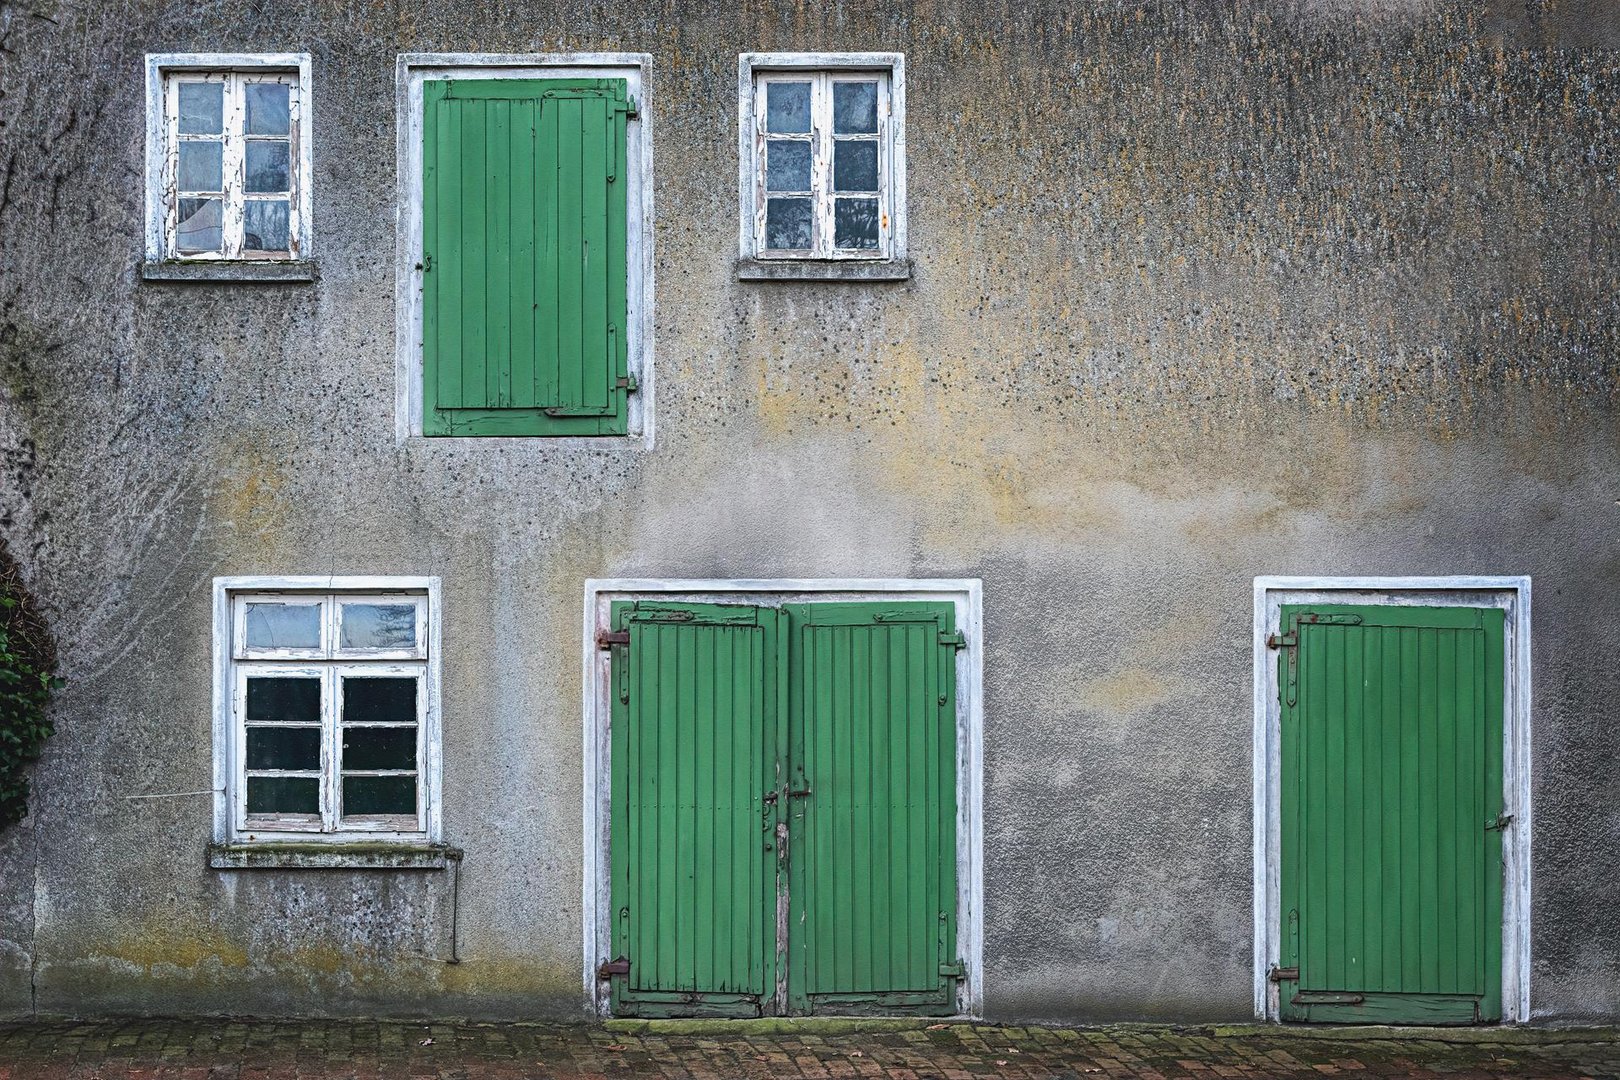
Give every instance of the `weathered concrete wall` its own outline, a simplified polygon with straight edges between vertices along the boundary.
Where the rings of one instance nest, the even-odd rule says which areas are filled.
[[[1541,1019],[1620,1019],[1620,776],[1616,455],[1620,272],[1620,10],[1612,3],[1067,4],[1029,0],[834,6],[751,3],[90,3],[3,4],[0,345],[1,528],[54,613],[68,676],[31,821],[0,841],[0,1013],[175,1012],[569,1014],[580,1010],[579,602],[585,576],[981,576],[987,605],[987,1009],[994,1018],[1242,1018],[1250,1011],[1250,579],[1264,573],[1528,573],[1536,576],[1534,1009]],[[398,51],[650,51],[656,164],[658,445],[393,441],[394,56]],[[442,575],[445,589],[444,804],[447,839],[465,849],[459,965],[448,965],[449,881],[440,874],[208,872],[209,799],[127,799],[210,786],[209,581],[215,574],[328,572]],[[900,286],[736,283],[734,66],[740,50],[869,48],[907,53],[913,280]],[[143,53],[227,49],[314,53],[317,285],[141,285]]]

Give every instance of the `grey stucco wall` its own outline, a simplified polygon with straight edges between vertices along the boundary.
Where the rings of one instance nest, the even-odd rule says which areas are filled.
[[[1536,578],[1534,1014],[1543,1020],[1620,1020],[1620,822],[1616,435],[1620,13],[1614,4],[1222,4],[906,3],[836,6],[713,3],[99,4],[4,3],[0,128],[0,527],[54,616],[67,676],[31,819],[0,839],[0,1014],[142,1012],[576,1015],[582,916],[578,604],[588,576],[979,576],[986,595],[986,1010],[993,1019],[1242,1018],[1250,1013],[1250,587],[1255,574],[1529,573]],[[656,198],[658,444],[393,440],[394,58],[397,52],[615,50],[651,52]],[[444,579],[445,838],[467,851],[460,892],[460,965],[450,965],[445,874],[209,872],[209,799],[127,799],[210,786],[210,578],[220,574],[438,574]],[[735,57],[743,50],[874,49],[907,54],[912,281],[894,286],[735,282]],[[309,50],[314,56],[316,285],[141,285],[144,52]]]

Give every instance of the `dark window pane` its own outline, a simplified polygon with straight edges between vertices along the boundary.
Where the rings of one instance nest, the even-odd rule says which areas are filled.
[[[341,606],[340,647],[345,649],[360,648],[383,649],[413,649],[416,643],[417,608],[413,604],[402,604],[349,603]]]
[[[254,676],[246,679],[246,718],[249,723],[270,722],[297,722],[318,723],[320,719],[321,679],[312,677],[267,677]]]
[[[878,199],[840,199],[836,201],[835,218],[835,246],[841,249],[877,249],[879,240]]]
[[[840,140],[835,143],[834,154],[834,191],[874,192],[878,190],[878,143],[874,140]]]
[[[769,198],[767,202],[765,228],[765,248],[775,250],[798,250],[807,249],[811,246],[812,206],[810,198]]]
[[[222,132],[222,99],[223,85],[219,83],[202,83],[188,82],[178,84],[178,131],[187,134],[218,134]]]
[[[247,813],[252,814],[319,814],[319,781],[315,778],[275,777],[251,777],[247,777]]]
[[[246,130],[247,134],[284,135],[289,133],[289,86],[282,84],[250,84],[245,87],[246,109]]]
[[[263,251],[286,251],[290,249],[289,228],[289,203],[284,200],[247,201],[244,212],[244,246],[246,250]]]
[[[222,199],[179,199],[178,206],[177,247],[180,253],[218,252],[222,245]]]
[[[178,151],[178,189],[182,191],[218,192],[223,190],[222,143],[215,141],[186,141],[180,143]]]
[[[806,133],[810,131],[811,115],[811,87],[809,82],[768,82],[766,86],[766,131],[780,133]]]
[[[877,82],[838,82],[833,84],[833,128],[835,134],[858,134],[877,133]]]
[[[245,191],[255,193],[276,193],[289,191],[290,144],[284,141],[253,140],[246,143],[245,160]]]
[[[351,677],[343,679],[343,723],[392,722],[413,723],[417,720],[416,701],[416,680],[412,678],[388,677]]]
[[[771,140],[766,142],[766,186],[768,191],[809,191],[811,184],[811,145],[808,141]]]
[[[321,646],[321,608],[319,604],[303,603],[256,602],[246,604],[245,629],[248,648],[288,648],[315,649]]]
[[[249,727],[246,734],[246,767],[250,770],[268,769],[298,771],[318,771],[320,767],[320,728]]]
[[[417,728],[413,727],[348,727],[343,730],[342,770],[415,770],[416,764]]]
[[[412,776],[361,777],[351,776],[343,778],[343,813],[344,817],[387,815],[415,815],[417,810],[416,799],[416,778]]]

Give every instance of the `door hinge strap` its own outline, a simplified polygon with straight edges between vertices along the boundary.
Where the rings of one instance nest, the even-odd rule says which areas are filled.
[[[616,378],[614,385],[616,389],[623,389],[628,393],[634,393],[640,388],[636,377],[634,374]]]
[[[1509,813],[1504,812],[1492,820],[1487,822],[1484,827],[1485,831],[1502,831],[1511,825],[1514,819],[1514,815]]]
[[[938,974],[943,977],[960,979],[965,977],[965,963],[959,960],[939,963]]]
[[[626,646],[630,645],[630,634],[628,630],[618,631],[599,631],[596,637],[596,644],[599,649],[608,649],[615,645]]]
[[[966,647],[966,639],[963,631],[941,631],[939,635],[939,645],[961,649]]]
[[[631,961],[622,955],[612,960],[603,962],[597,969],[597,978],[602,979],[608,979],[614,976],[626,976],[630,973]]]
[[[1268,975],[1270,982],[1277,983],[1285,981],[1297,981],[1299,977],[1299,967],[1273,967]]]
[[[1303,991],[1295,994],[1291,1000],[1291,1004],[1296,1005],[1330,1004],[1353,1005],[1360,1005],[1365,1003],[1365,995],[1358,993],[1311,992]]]

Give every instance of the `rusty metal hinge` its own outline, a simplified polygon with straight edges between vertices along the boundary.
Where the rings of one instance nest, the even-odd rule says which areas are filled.
[[[631,961],[626,957],[622,955],[612,960],[604,962],[597,968],[597,977],[604,980],[616,976],[626,976],[630,973]]]
[[[939,645],[961,649],[966,647],[966,639],[963,631],[941,631],[939,635]]]
[[[640,388],[636,378],[633,374],[616,378],[614,385],[615,389],[623,389],[628,393],[634,393]]]
[[[961,979],[965,977],[965,963],[960,960],[940,962],[938,969],[938,974],[943,977]]]
[[[1278,983],[1285,981],[1297,981],[1299,977],[1299,967],[1273,967],[1270,971],[1268,977],[1271,982]]]
[[[1505,812],[1500,814],[1494,819],[1486,823],[1484,827],[1486,831],[1503,831],[1511,825],[1514,819],[1514,815]]]
[[[1358,993],[1323,992],[1312,992],[1302,991],[1293,996],[1290,1003],[1294,1005],[1332,1004],[1347,1005],[1362,1005],[1365,1001],[1365,995]]]
[[[598,631],[596,638],[596,644],[599,649],[607,649],[616,645],[628,646],[630,642],[630,634],[628,630],[618,631]]]
[[[1268,649],[1277,650],[1283,648],[1297,648],[1298,642],[1297,630],[1284,634],[1272,634],[1267,637],[1266,644]]]

